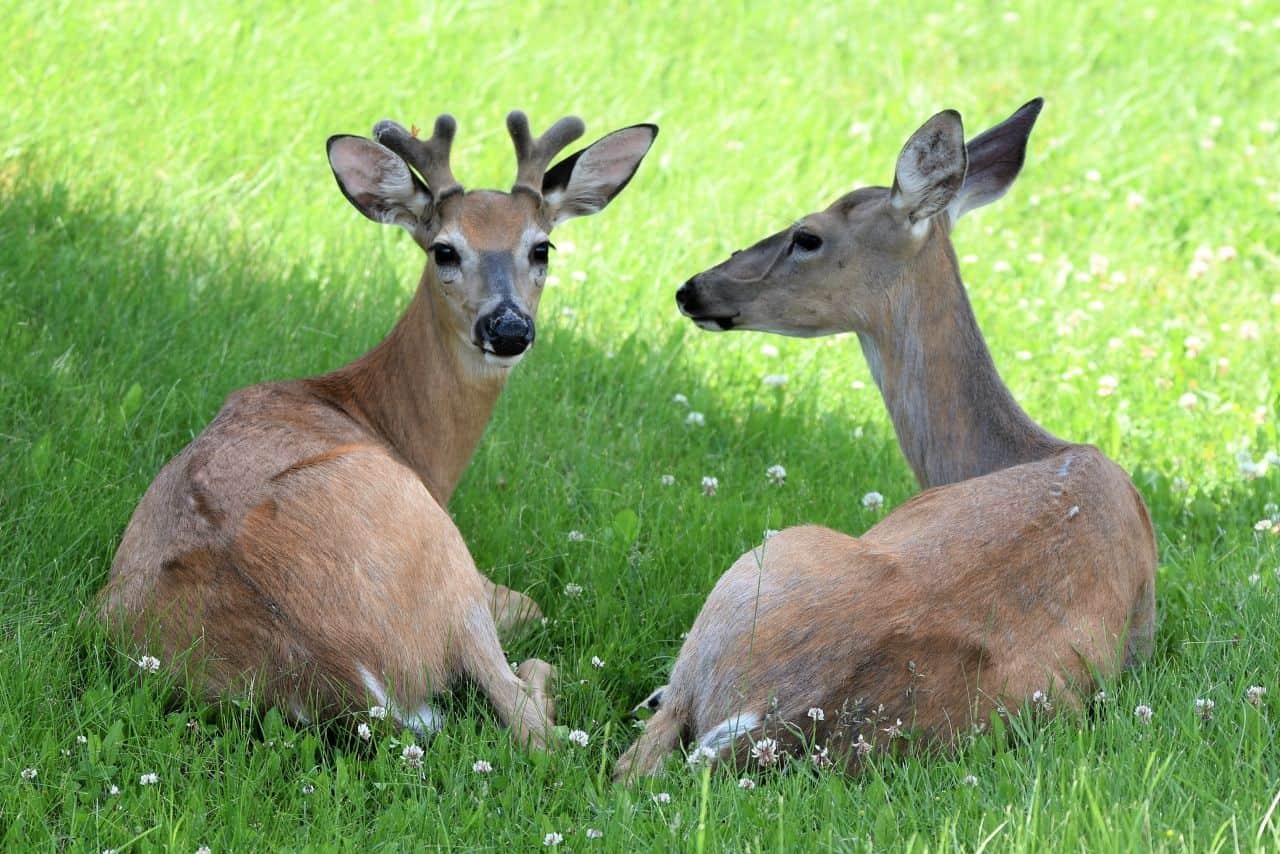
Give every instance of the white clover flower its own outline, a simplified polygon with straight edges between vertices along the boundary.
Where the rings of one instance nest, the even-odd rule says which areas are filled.
[[[786,471],[783,466],[774,464],[766,470],[766,475],[770,483],[776,485],[781,485],[785,483],[786,477]]]
[[[785,386],[788,382],[788,375],[784,374],[770,374],[763,377],[762,382],[766,387],[777,388]]]
[[[810,759],[816,769],[820,770],[832,767],[833,763],[828,753],[828,749],[825,745],[820,750],[816,750],[810,754]]]
[[[315,786],[310,783],[306,783],[301,786],[301,793],[304,795],[309,795],[315,792]]]
[[[756,786],[755,781],[750,778],[744,777],[739,779],[738,784],[738,788],[746,790],[753,790]]]
[[[1126,207],[1131,210],[1135,210],[1145,205],[1146,199],[1142,194],[1135,192],[1130,192],[1126,197]]]
[[[1274,524],[1271,519],[1267,518],[1256,521],[1253,527],[1255,531],[1264,532],[1271,530]]]
[[[357,734],[362,740],[369,741],[372,737],[372,733],[371,729],[367,723],[361,722],[357,728]]]
[[[1088,169],[1085,174],[1085,180],[1092,183],[1100,182],[1102,177],[1099,171],[1095,169]]]
[[[1010,263],[1001,259],[993,264],[993,271],[997,273],[1006,273],[1011,271],[1012,267]]]
[[[1021,361],[1029,361],[1033,358],[1033,354],[1029,351],[1025,350],[1020,350],[1015,353],[1015,358]]]
[[[1031,698],[1033,706],[1040,712],[1049,712],[1052,708],[1052,704],[1046,693],[1040,690],[1036,690],[1033,694]]]
[[[703,745],[691,752],[686,760],[688,765],[692,767],[696,767],[702,764],[711,762],[716,758],[717,752],[713,749],[707,746]]]
[[[565,585],[564,590],[564,595],[571,598],[577,598],[582,594],[584,589],[582,585],[571,582]]]
[[[153,656],[147,655],[143,655],[136,662],[137,666],[143,671],[147,673],[156,673],[160,669],[161,663],[159,659]]]
[[[548,832],[543,839],[543,845],[546,847],[552,847],[560,845],[563,841],[563,835],[557,832]]]
[[[766,357],[773,358],[777,357],[779,354],[778,348],[772,344],[765,343],[761,345],[759,352]]]
[[[567,535],[567,539],[571,542],[581,542],[585,540],[585,534],[579,530],[570,530]]]
[[[655,803],[662,804],[667,804],[671,802],[672,798],[668,792],[663,791],[653,794],[652,798]]]
[[[865,740],[863,735],[860,732],[853,746],[854,753],[861,759],[865,759],[873,750],[873,745]]]
[[[1104,375],[1099,378],[1097,394],[1104,397],[1112,395],[1120,384],[1117,378],[1111,375]]]
[[[718,478],[711,476],[703,476],[701,480],[701,487],[702,491],[705,496],[715,496],[719,485]]]
[[[578,270],[580,271],[573,271],[570,275],[572,280],[579,283],[585,282],[587,279],[587,272]]]
[[[1255,707],[1259,707],[1266,692],[1266,687],[1255,685],[1249,687],[1245,694],[1245,698],[1248,703]]]
[[[1205,698],[1197,698],[1194,703],[1197,712],[1204,721],[1208,721],[1212,719],[1213,710],[1215,706],[1215,702],[1211,699]]]
[[[814,721],[821,721],[825,720],[825,714],[823,709],[819,707],[810,707],[806,713],[809,718]]]
[[[140,784],[144,786],[156,785],[159,781],[159,775],[153,772],[145,773],[140,776]]]
[[[387,710],[384,706],[378,705],[374,705],[368,709],[369,717],[374,720],[381,720],[386,718],[387,714]]]
[[[1185,354],[1188,358],[1193,358],[1199,355],[1205,343],[1197,336],[1191,335],[1184,338],[1183,343]]]
[[[603,831],[596,828],[588,827],[585,832],[585,836],[589,839],[601,839],[604,835]]]
[[[890,740],[900,737],[902,734],[903,723],[899,717],[895,722],[895,723],[883,729]]]
[[[754,742],[751,751],[751,757],[757,760],[760,765],[767,767],[777,764],[780,758],[777,740],[770,738],[763,738]]]
[[[700,427],[705,425],[705,417],[703,413],[696,411],[690,411],[686,417],[685,423],[692,426],[696,426]]]
[[[88,740],[85,735],[77,735],[76,739],[76,743],[82,745],[87,744]]]
[[[481,759],[474,762],[472,766],[473,772],[479,774],[487,774],[492,772],[493,768],[492,764],[484,759]]]
[[[1187,478],[1180,476],[1175,476],[1171,482],[1171,488],[1174,493],[1184,493],[1188,491],[1190,487],[1190,483]]]
[[[1238,256],[1238,252],[1234,246],[1225,245],[1218,248],[1216,253],[1216,257],[1219,262],[1227,262],[1235,260]]]
[[[1259,583],[1260,579],[1260,575],[1257,573],[1253,573],[1248,576],[1248,581],[1251,585],[1255,585]]]
[[[421,767],[423,763],[424,749],[415,743],[405,745],[402,751],[402,760],[410,767]]]
[[[962,781],[962,784],[972,787],[976,787],[978,784],[978,778],[974,775],[970,774],[965,776]]]
[[[1134,714],[1138,721],[1143,724],[1150,724],[1153,716],[1153,709],[1148,705],[1144,704],[1140,704],[1134,708]]]
[[[1185,410],[1190,411],[1196,408],[1199,403],[1198,397],[1193,392],[1187,392],[1178,397],[1178,405]]]
[[[108,793],[111,796],[118,796],[121,792],[120,788],[117,785],[113,784],[109,786]]]
[[[571,743],[584,748],[588,746],[589,742],[589,735],[584,730],[576,729],[569,732],[568,739]]]
[[[592,667],[596,669],[602,669],[605,665],[604,660],[597,656],[592,656],[590,662]]]
[[[1095,704],[1102,704],[1108,701],[1109,697],[1105,690],[1099,690],[1094,694],[1093,700]]]
[[[211,854],[211,850],[210,846],[202,845],[196,849],[195,854]]]
[[[876,491],[872,491],[865,494],[862,499],[862,506],[867,509],[877,510],[883,507],[884,503],[884,496],[880,493]]]
[[[20,773],[21,778],[25,780],[33,780],[37,778],[38,774],[38,770],[33,767],[29,767],[23,769]]]
[[[661,485],[666,486],[673,486],[676,482],[675,476],[671,474],[663,474],[660,478]]]
[[[689,402],[687,396],[681,393],[677,393],[672,398],[672,403],[683,406],[688,406]]]

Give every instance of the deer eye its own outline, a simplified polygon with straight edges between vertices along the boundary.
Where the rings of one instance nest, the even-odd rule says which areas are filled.
[[[460,256],[456,249],[450,245],[445,243],[434,243],[428,248],[432,255],[437,266],[456,266],[460,264]]]
[[[806,252],[812,252],[818,250],[823,244],[821,237],[810,231],[801,229],[795,232],[792,237],[792,249],[799,249]]]
[[[530,252],[530,261],[535,264],[544,265],[548,263],[550,250],[555,246],[548,241],[543,241],[533,246]]]

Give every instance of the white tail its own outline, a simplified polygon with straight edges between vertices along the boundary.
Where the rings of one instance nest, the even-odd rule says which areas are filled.
[[[855,331],[888,407],[903,451],[925,490],[858,538],[815,526],[787,529],[739,559],[718,582],[688,635],[661,700],[660,721],[619,761],[616,776],[653,773],[681,739],[699,743],[731,722],[751,721],[717,755],[747,757],[753,740],[773,737],[789,750],[820,749],[852,771],[869,750],[898,750],[904,730],[919,732],[918,744],[948,744],[999,708],[1079,704],[1096,682],[1148,657],[1153,643],[1155,540],[1146,507],[1126,474],[1094,448],[1061,441],[1040,428],[1017,406],[996,371],[965,295],[949,236],[957,217],[1004,194],[1022,167],[1026,142],[1042,103],[1037,99],[965,146],[959,114],[949,110],[930,119],[910,138],[898,159],[893,186],[859,189],[687,282],[676,294],[680,309],[707,330],[752,329],[806,336]]]
[[[507,124],[517,151],[518,178],[511,192],[463,191],[448,166],[455,121],[443,115],[425,142],[393,122],[379,122],[371,139],[341,135],[328,140],[328,158],[341,190],[369,219],[403,226],[430,256],[409,309],[386,339],[368,354],[330,375],[261,385],[234,392],[210,426],[160,472],[130,520],[99,602],[103,619],[173,667],[187,661],[196,688],[212,699],[250,691],[306,720],[364,702],[385,705],[405,724],[424,731],[440,724],[429,699],[463,675],[475,681],[522,740],[540,746],[550,721],[546,665],[533,659],[512,674],[497,635],[541,615],[533,600],[483,578],[445,508],[491,414],[509,371],[534,341],[534,319],[546,273],[552,227],[570,217],[596,213],[629,181],[657,133],[649,124],[619,130],[549,169],[550,159],[583,132],[580,119],[564,118],[536,141],[523,114],[512,113]]]

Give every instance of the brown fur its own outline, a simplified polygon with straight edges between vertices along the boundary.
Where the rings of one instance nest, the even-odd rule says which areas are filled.
[[[683,286],[680,306],[706,328],[751,328],[810,335],[856,330],[891,414],[903,452],[925,489],[859,538],[813,526],[786,529],[737,561],[716,584],[683,646],[650,727],[617,764],[616,778],[656,773],[665,757],[686,739],[715,746],[717,759],[746,759],[754,742],[767,735],[791,752],[825,746],[832,760],[855,772],[867,750],[900,750],[897,728],[917,733],[915,744],[948,746],[999,708],[1019,708],[1039,690],[1058,705],[1078,706],[1096,683],[1148,658],[1154,642],[1156,542],[1146,507],[1127,475],[1092,446],[1069,444],[1042,430],[1016,404],[996,372],[960,281],[945,214],[916,226],[884,189],[861,189],[798,225],[824,236],[823,253],[788,261],[785,235],[769,238]],[[969,166],[984,178],[982,197],[998,198],[1017,169],[996,173],[982,160]],[[1026,107],[1013,118],[1023,123],[1010,145],[1026,145]],[[952,169],[941,161],[938,185],[952,181]],[[735,720],[737,733],[724,737],[724,723]],[[993,146],[992,157],[1022,156]],[[821,722],[808,717],[810,708],[822,709]]]

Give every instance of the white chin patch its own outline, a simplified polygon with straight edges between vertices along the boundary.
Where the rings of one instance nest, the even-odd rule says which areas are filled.
[[[520,362],[527,352],[527,350],[512,356],[501,356],[486,350],[484,352],[484,359],[485,363],[506,368],[511,368]]]
[[[725,331],[723,327],[717,322],[713,320],[694,320],[695,325],[704,330],[715,332]]]

